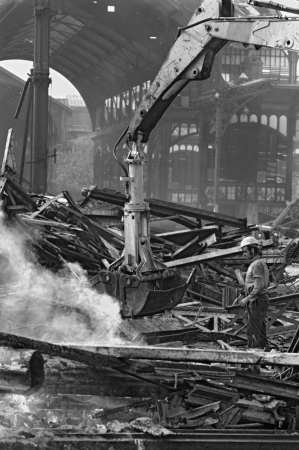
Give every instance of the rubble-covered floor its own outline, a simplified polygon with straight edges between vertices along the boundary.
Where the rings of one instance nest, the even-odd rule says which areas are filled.
[[[7,175],[1,179],[0,197],[3,203],[1,222],[2,241],[0,245],[0,298],[2,306],[0,313],[0,448],[59,448],[63,449],[88,448],[130,448],[145,449],[160,445],[171,448],[183,448],[206,445],[210,448],[252,448],[256,444],[258,449],[298,448],[299,411],[298,388],[299,303],[298,278],[299,245],[295,230],[288,228],[288,210],[269,232],[233,218],[213,216],[214,223],[200,223],[200,213],[189,207],[191,218],[181,214],[182,208],[168,218],[167,229],[163,232],[163,215],[159,202],[153,202],[153,224],[160,223],[160,230],[150,235],[154,256],[169,268],[178,270],[183,280],[189,280],[186,292],[181,302],[165,312],[146,317],[121,319],[119,302],[99,290],[97,275],[121,257],[124,246],[124,235],[120,218],[121,204],[111,227],[101,224],[101,215],[85,214],[86,205],[102,194],[95,189],[85,192],[86,198],[82,203],[75,202],[67,191],[53,198],[31,196],[19,186],[14,178]],[[242,290],[242,274],[248,266],[248,261],[242,259],[239,245],[242,237],[253,232],[260,233],[259,242],[271,274],[270,303],[267,321],[268,345],[264,352],[246,350],[246,311],[234,302]],[[176,205],[164,202],[163,207],[175,212]],[[153,347],[157,356],[153,359],[139,354],[149,355]],[[168,231],[171,221],[176,224],[175,231]],[[106,205],[101,203],[100,212]]]

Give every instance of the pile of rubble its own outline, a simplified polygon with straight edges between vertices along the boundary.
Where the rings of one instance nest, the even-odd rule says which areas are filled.
[[[152,217],[151,247],[156,258],[168,268],[176,268],[189,284],[182,302],[164,313],[118,321],[116,334],[121,344],[110,346],[104,335],[100,345],[96,342],[71,342],[67,329],[50,337],[45,323],[42,337],[25,333],[15,334],[10,330],[0,333],[0,389],[2,393],[0,423],[6,430],[6,439],[24,439],[36,445],[47,445],[72,432],[111,436],[118,432],[132,437],[136,431],[157,436],[173,436],[188,430],[270,429],[296,431],[299,427],[297,354],[299,341],[299,295],[297,289],[299,246],[292,216],[298,202],[289,206],[276,221],[263,227],[251,226],[244,220],[149,198]],[[67,190],[54,197],[28,194],[18,183],[16,175],[6,165],[0,176],[0,195],[5,223],[15,226],[37,258],[35,263],[56,273],[73,263],[80,263],[91,286],[100,269],[108,269],[121,258],[124,247],[124,235],[121,214],[126,199],[121,194],[93,187],[83,190],[84,201],[75,202]],[[267,352],[250,351],[246,349],[246,311],[235,303],[244,286],[243,273],[250,263],[241,257],[240,240],[253,232],[259,233],[262,255],[269,267],[271,276],[270,303],[267,323],[268,345]],[[85,322],[91,325],[94,318],[89,310],[59,301],[59,308],[71,310]],[[21,294],[16,286],[7,285],[2,275],[0,298],[4,298],[8,287],[16,298]],[[113,217],[108,226],[102,218]],[[48,430],[42,433],[44,442],[36,428]],[[39,301],[33,292],[30,300]],[[90,203],[99,208],[87,208]]]
[[[2,392],[0,426],[13,430],[20,427],[33,433],[36,428],[71,430],[99,434],[122,432],[130,434],[136,429],[157,436],[181,432],[181,430],[250,428],[294,431],[298,429],[298,376],[298,360],[294,369],[291,365],[295,360],[293,355],[283,357],[278,353],[217,352],[213,357],[225,362],[208,364],[196,362],[196,359],[209,359],[209,352],[195,350],[191,353],[177,348],[172,352],[163,348],[148,347],[143,354],[134,347],[92,348],[79,349],[71,346],[59,346],[1,334],[1,343],[8,346],[1,349],[0,388]],[[53,355],[44,360],[40,351],[11,350],[17,344],[22,346],[39,348],[44,354]],[[180,357],[189,361],[179,361]],[[262,368],[255,363],[261,362]],[[117,352],[121,357],[114,356]]]

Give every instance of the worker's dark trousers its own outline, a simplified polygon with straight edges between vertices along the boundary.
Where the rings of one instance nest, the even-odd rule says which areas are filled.
[[[248,316],[247,333],[248,347],[251,348],[261,347],[262,348],[266,347],[267,343],[266,337],[266,316],[269,304],[269,299],[267,294],[264,294],[248,304]],[[262,336],[261,331],[263,334]]]

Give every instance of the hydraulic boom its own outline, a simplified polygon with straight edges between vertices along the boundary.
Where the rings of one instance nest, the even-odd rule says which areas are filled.
[[[180,301],[187,286],[173,271],[169,272],[162,262],[155,259],[150,248],[149,205],[144,201],[143,188],[143,167],[146,161],[141,144],[147,142],[150,134],[168,107],[182,89],[192,80],[204,80],[210,76],[215,55],[228,41],[240,42],[246,46],[250,44],[259,50],[262,46],[279,49],[299,51],[299,22],[297,17],[286,17],[281,14],[270,16],[258,16],[234,17],[234,8],[231,0],[205,0],[196,10],[188,25],[180,29],[173,45],[159,72],[142,100],[125,133],[129,150],[127,160],[128,170],[120,163],[126,174],[123,178],[127,185],[128,199],[124,210],[125,250],[121,261],[112,264],[111,270],[102,274],[100,278],[105,285],[107,291],[119,297],[123,303],[123,312],[125,316],[135,316],[158,312],[172,307]],[[290,0],[285,0],[284,5],[276,4],[269,0],[249,0],[250,4],[299,14],[299,2]]]

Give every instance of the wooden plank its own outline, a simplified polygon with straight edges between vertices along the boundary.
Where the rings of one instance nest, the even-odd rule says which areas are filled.
[[[16,205],[16,202],[10,190],[8,188],[6,191],[10,200],[12,204],[12,205]]]
[[[287,401],[291,400],[297,404],[299,404],[298,385],[295,383],[288,382],[284,380],[279,380],[271,379],[257,375],[250,374],[242,372],[236,372],[236,376],[233,378],[232,386],[256,393],[260,393],[274,396],[279,398],[283,398]]]
[[[170,268],[173,267],[181,267],[190,265],[195,264],[199,264],[205,262],[211,261],[233,255],[237,255],[242,253],[241,247],[234,247],[236,248],[221,250],[215,250],[211,252],[199,255],[173,261],[165,262],[165,266]]]
[[[206,238],[210,236],[218,231],[218,227],[212,226],[208,226],[197,229],[189,230],[183,230],[165,233],[156,234],[156,236],[167,240],[181,246],[185,246],[196,238],[201,241]]]
[[[0,176],[4,176],[6,170],[6,166],[9,166],[14,172],[16,171],[16,167],[15,160],[13,152],[13,130],[11,127],[8,131],[8,133],[5,147],[4,154],[1,167]],[[9,162],[9,156],[11,160],[10,162],[11,164],[10,166]]]
[[[224,258],[220,261],[225,265],[233,265],[233,266],[237,265],[246,264],[250,264],[250,261],[242,258],[237,258],[234,257],[230,258]],[[270,257],[266,256],[262,256],[262,259],[268,264],[272,264],[279,265],[283,263],[285,263],[285,256],[284,256],[275,255]]]
[[[197,292],[193,291],[189,289],[187,289],[186,292],[192,294],[193,296],[201,298],[204,301],[211,304],[216,305],[221,307],[221,302],[218,301],[214,299]]]
[[[291,210],[296,208],[297,207],[299,203],[299,199],[296,199],[287,206],[278,216],[273,222],[272,225],[272,229],[276,228],[281,225],[283,220],[290,214]]]
[[[286,302],[280,310],[275,313],[270,310],[268,310],[268,315],[272,317],[272,318],[267,324],[267,329],[269,329],[278,318],[279,320],[279,318],[290,305],[291,302],[289,301],[287,302]]]
[[[250,352],[238,351],[230,352],[226,351],[214,350],[188,349],[183,348],[155,347],[149,346],[145,347],[131,346],[119,346],[105,345],[107,346],[89,347],[83,347],[102,355],[128,359],[144,359],[170,361],[209,362],[243,364],[277,365],[282,366],[289,366],[287,365],[299,366],[299,354],[294,353],[271,353],[255,351]]]
[[[0,199],[2,198],[6,183],[7,179],[8,178],[2,177],[0,179]]]
[[[54,344],[43,341],[40,341],[16,335],[0,332],[0,345],[6,347],[34,349],[52,356],[57,356],[97,367],[108,367],[119,368],[124,366],[124,362],[117,357],[111,356],[106,356],[92,352],[76,348],[71,346]]]
[[[164,264],[168,267],[181,267],[190,265],[194,264],[198,264],[222,258],[227,258],[225,257],[230,256],[237,255],[243,252],[240,246],[235,247],[228,249],[221,249],[207,252],[203,254],[186,258],[180,259],[175,261],[165,262]],[[267,247],[273,245],[272,239],[260,241],[263,247]],[[267,256],[262,258],[267,262],[274,259],[274,263],[278,257],[272,258]],[[286,257],[282,257],[284,261]]]
[[[101,238],[104,237],[107,241],[112,242],[117,242],[122,249],[124,246],[124,239],[118,235],[114,232],[102,226],[98,223],[90,219],[85,215],[78,212],[64,205],[61,205],[60,209],[64,210],[84,222],[93,233],[94,238],[96,234],[96,237],[100,240],[101,244],[102,242]]]
[[[43,204],[38,210],[32,213],[29,217],[32,219],[33,219],[43,211],[52,203],[65,196],[61,193],[50,199]]]
[[[284,326],[274,327],[267,331],[267,335],[270,336],[277,336],[295,331],[296,331],[297,327],[297,325],[291,325],[289,326]],[[299,357],[299,354],[298,355]]]
[[[210,332],[212,330],[207,329],[207,328],[197,324],[193,321],[189,320],[185,317],[180,315],[180,314],[175,313],[175,316],[184,322],[185,322],[185,325],[183,326],[191,326],[196,327],[202,330],[202,331],[206,331]]]
[[[5,189],[11,191],[15,198],[17,198],[20,203],[26,205],[29,211],[36,211],[37,207],[35,202],[22,187],[17,184],[13,179],[8,176],[7,175],[7,180]]]
[[[198,222],[193,220],[194,219],[188,219],[187,217],[179,215],[173,215],[169,216],[157,217],[150,219],[150,221],[151,223],[161,221],[172,220],[183,225],[184,226],[191,229],[197,228],[200,226]]]
[[[299,324],[299,320],[297,319],[292,318],[287,316],[283,314],[281,314],[278,320],[281,320],[288,323],[296,325],[298,328]],[[269,313],[268,311],[267,315],[272,316],[272,313]],[[276,321],[276,317],[274,313],[274,315]]]
[[[56,228],[66,229],[71,231],[75,228],[74,225],[64,223],[53,220],[49,220],[45,218],[41,219],[33,219],[27,215],[23,215],[20,217],[22,221],[29,224],[29,225],[46,226]]]
[[[283,297],[276,297],[270,298],[270,306],[273,306],[286,303],[287,302],[291,301],[295,302],[299,301],[299,293],[292,293],[292,294],[281,296]]]
[[[195,238],[177,250],[172,254],[171,259],[174,260],[181,258],[188,257],[192,256],[200,251],[201,253],[204,251],[205,247],[200,244],[198,236],[195,237]]]
[[[228,277],[234,280],[237,280],[236,274],[232,271],[225,268],[215,263],[209,263],[208,266],[212,268],[215,272],[221,275],[227,276]]]
[[[26,213],[28,211],[28,207],[27,209],[26,205],[8,205],[10,206],[6,206],[6,209],[15,213]]]

